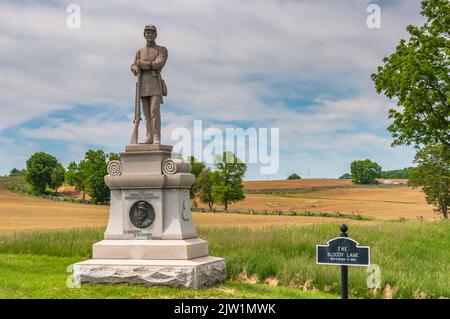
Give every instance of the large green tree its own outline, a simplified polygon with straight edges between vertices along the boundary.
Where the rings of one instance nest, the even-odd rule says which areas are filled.
[[[85,171],[84,173],[83,167],[84,161],[82,161],[78,164],[75,162],[70,162],[65,173],[65,180],[69,185],[74,186],[76,190],[82,193],[82,200],[85,201],[85,187],[86,179],[84,175]]]
[[[194,183],[193,184],[190,189],[190,197],[193,201],[194,206],[197,207],[196,197],[198,194],[200,190],[199,180],[199,176],[202,171],[205,167],[205,163],[197,161],[194,156],[189,156],[188,160],[191,164],[192,169],[191,172],[195,177]]]
[[[89,150],[85,155],[84,159],[79,164],[73,163],[69,164],[68,171],[66,175],[70,183],[80,189],[84,189],[91,198],[94,203],[107,203],[110,199],[110,193],[109,189],[105,183],[104,178],[107,174],[107,163],[111,160],[117,160],[121,158],[118,154],[112,153],[107,154],[101,150]]]
[[[384,65],[379,67],[377,73],[371,75],[378,93],[383,93],[388,97],[396,100],[398,109],[391,109],[388,117],[394,120],[388,128],[394,138],[393,146],[404,144],[419,147],[426,145],[442,145],[449,148],[450,138],[449,131],[450,125],[450,2],[446,0],[423,0],[421,13],[426,19],[424,25],[418,27],[411,25],[406,28],[410,35],[409,40],[401,40],[394,53],[383,59]]]
[[[427,202],[436,206],[438,211],[440,212],[445,219],[448,219],[448,208],[450,204],[450,151],[442,145],[437,146],[429,146],[417,152],[415,159],[415,163],[418,163],[417,167],[413,169],[409,183],[411,186],[421,188],[425,194]]]
[[[381,166],[376,163],[367,159],[365,160],[356,160],[351,163],[351,172],[352,180],[354,184],[373,184],[377,183],[376,179],[380,177],[382,171]]]
[[[61,186],[62,186],[65,180],[65,170],[63,166],[59,163],[58,163],[56,167],[53,170],[51,174],[51,182],[49,186],[54,189],[56,190]]]
[[[82,166],[86,180],[85,182],[87,191],[92,200],[97,203],[105,203],[109,202],[110,198],[110,193],[109,189],[105,183],[104,178],[107,174],[107,163],[112,160],[119,160],[120,158],[119,154],[111,153],[107,154],[101,150],[94,151],[90,149],[85,155]]]
[[[247,165],[238,159],[236,155],[230,152],[225,152],[221,155],[218,155],[215,160],[215,165],[216,171],[212,176],[213,180],[212,193],[214,200],[223,204],[225,210],[228,210],[228,205],[233,202],[239,201],[245,198],[243,191],[243,178],[247,169]]]
[[[204,168],[200,173],[197,179],[198,191],[198,196],[201,202],[208,204],[209,209],[213,209],[214,203],[215,202],[213,194],[213,175],[218,173],[217,172],[213,172],[208,168]]]
[[[57,159],[53,155],[43,152],[35,152],[26,162],[26,173],[25,177],[26,181],[30,184],[34,192],[42,194],[46,192],[47,187],[51,187],[54,188],[58,184],[56,179],[56,175],[53,170],[59,170],[61,167],[61,165]]]

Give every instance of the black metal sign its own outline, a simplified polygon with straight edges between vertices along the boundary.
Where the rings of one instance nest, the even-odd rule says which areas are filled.
[[[333,265],[341,265],[341,286],[342,284],[341,295],[342,299],[348,299],[348,266],[370,266],[370,247],[366,246],[359,246],[359,243],[348,237],[347,230],[348,232],[348,226],[344,224],[340,226],[341,233],[341,237],[339,237],[329,240],[326,245],[316,245],[316,264]]]
[[[327,242],[327,245],[317,245],[317,249],[316,260],[317,264],[336,265],[361,266],[370,266],[370,247],[366,246],[359,246],[359,243],[352,239],[347,237],[337,237]]]

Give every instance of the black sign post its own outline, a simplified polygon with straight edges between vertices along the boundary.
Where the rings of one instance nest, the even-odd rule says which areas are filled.
[[[341,298],[344,299],[348,299],[348,266],[346,265],[342,265],[341,268]],[[348,229],[348,225],[343,224],[340,228],[341,232],[341,237],[345,237],[348,238],[348,234],[347,233]]]
[[[359,246],[359,243],[348,237],[347,233],[348,229],[347,225],[344,224],[340,226],[341,233],[339,237],[335,238],[327,242],[327,245],[317,245],[316,256],[316,264],[335,265],[341,265],[341,286],[342,284],[341,295],[342,299],[348,299],[348,266],[370,266],[370,247],[364,246]]]

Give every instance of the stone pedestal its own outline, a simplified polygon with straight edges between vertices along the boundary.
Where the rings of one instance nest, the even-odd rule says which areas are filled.
[[[81,282],[106,284],[125,283],[142,284],[146,286],[167,286],[181,288],[191,288],[195,289],[216,284],[222,282],[226,279],[225,261],[221,258],[208,256],[189,260],[186,260],[120,259],[94,259],[78,263],[74,265],[75,280],[80,280]]]
[[[225,260],[221,258],[208,256],[208,245],[206,241],[197,238],[191,212],[189,191],[195,177],[190,172],[190,164],[171,158],[172,146],[164,145],[137,144],[127,146],[125,152],[121,154],[121,161],[111,161],[108,165],[108,174],[104,179],[111,192],[110,214],[104,240],[93,245],[93,259],[74,264],[74,279],[87,283],[140,283],[151,286],[156,285],[164,285],[176,287],[196,288],[221,282],[226,278]]]

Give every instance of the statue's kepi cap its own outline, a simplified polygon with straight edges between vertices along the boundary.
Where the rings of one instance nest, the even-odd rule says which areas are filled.
[[[142,209],[146,209],[146,203],[144,202],[138,202],[138,207],[136,208],[140,209],[138,208]]]
[[[152,30],[156,32],[157,30],[155,26],[153,25],[146,25],[144,29],[144,31],[148,30]]]

